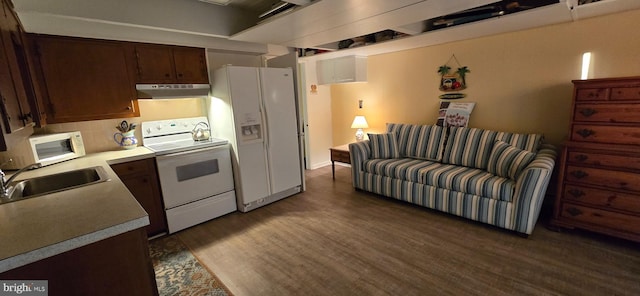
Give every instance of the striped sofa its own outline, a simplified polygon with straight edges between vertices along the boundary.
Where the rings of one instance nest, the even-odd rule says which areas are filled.
[[[518,232],[524,236],[531,234],[535,226],[555,162],[556,154],[554,146],[543,144],[542,134],[519,134],[471,128],[457,127],[444,128],[439,126],[387,123],[387,134],[369,134],[369,140],[350,144],[353,186],[357,189],[367,191]]]

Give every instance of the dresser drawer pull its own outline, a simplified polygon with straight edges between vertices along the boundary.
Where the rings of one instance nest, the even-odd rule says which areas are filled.
[[[577,216],[582,214],[584,213],[580,210],[576,208],[572,207],[571,207],[566,210],[567,214],[568,213],[572,216]]]
[[[599,93],[597,92],[590,92],[588,95],[588,97],[592,98],[594,97],[598,98],[596,97],[599,97]]]
[[[610,206],[611,206],[613,202],[617,199],[617,196],[615,195],[611,195],[613,196],[609,196],[607,199],[607,204],[605,205]]]
[[[588,117],[589,117],[597,113],[597,111],[593,109],[589,108],[585,108],[587,109],[582,109],[578,112],[581,113],[583,116]]]
[[[579,170],[575,171],[572,171],[570,174],[576,178],[579,179],[585,178],[585,177],[589,176],[589,174],[583,171]]]
[[[581,190],[576,189],[572,189],[567,192],[573,196],[573,197],[578,198],[579,198],[585,195],[585,192]]]
[[[595,134],[595,131],[588,129],[582,129],[575,132],[584,138],[586,138],[590,136]]]
[[[575,156],[575,160],[579,162],[583,162],[587,160],[589,158],[588,156],[583,154],[580,154]]]

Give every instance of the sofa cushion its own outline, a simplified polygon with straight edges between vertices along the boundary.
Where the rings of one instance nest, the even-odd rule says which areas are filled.
[[[370,133],[368,134],[371,153],[371,158],[376,159],[382,159],[397,158],[400,156],[399,151],[397,140],[395,134],[391,133],[379,134],[372,134]]]
[[[443,163],[448,164],[459,165],[473,168],[486,169],[490,153],[494,143],[496,136],[498,132],[494,131],[474,128],[458,127],[451,127],[450,132],[442,160]]]
[[[387,123],[387,132],[395,133],[397,138],[401,157],[407,157],[437,161],[441,160],[445,137],[444,128],[436,125],[423,125],[403,124]]]
[[[512,179],[516,179],[520,172],[535,158],[535,154],[532,152],[520,149],[497,139],[494,144],[489,158],[487,170],[489,172],[502,177],[507,177]]]
[[[503,201],[512,201],[515,190],[516,183],[514,180],[494,175],[484,170],[453,165],[445,164],[441,164],[437,167],[432,167],[424,172],[424,179],[422,183],[440,188],[466,193]]]
[[[419,183],[424,179],[424,174],[423,169],[432,167],[436,167],[440,164],[434,162],[407,158],[401,158],[399,159],[371,159],[365,162],[362,169],[366,172],[378,175]]]
[[[515,190],[515,181],[508,178],[500,177],[479,169],[475,169],[429,161],[406,158],[399,159],[373,159],[365,161],[363,168],[364,172],[383,176],[437,187],[490,198],[498,200],[511,201]]]
[[[512,146],[535,153],[537,152],[543,140],[543,134],[520,134],[505,132],[499,132],[496,136],[496,140],[500,140]]]

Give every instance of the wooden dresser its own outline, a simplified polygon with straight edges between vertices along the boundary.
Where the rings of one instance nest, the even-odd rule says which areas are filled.
[[[574,81],[574,94],[569,141],[565,143],[559,165],[559,181],[558,192],[551,225],[567,228],[579,228],[640,242],[640,77],[621,78],[578,80]]]

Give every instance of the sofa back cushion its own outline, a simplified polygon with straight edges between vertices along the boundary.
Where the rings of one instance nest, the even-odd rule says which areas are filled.
[[[474,128],[458,127],[451,127],[442,161],[444,163],[482,169],[486,169],[489,157],[498,132],[494,131]]]
[[[512,146],[517,148],[535,153],[537,152],[543,140],[543,135],[539,134],[518,134],[506,132],[498,132],[496,139],[504,142]]]
[[[400,156],[396,135],[393,133],[377,134],[373,134],[369,133],[368,135],[371,154],[371,159],[382,159],[399,158]]]
[[[406,157],[436,161],[440,161],[442,156],[442,152],[444,148],[445,134],[445,130],[442,126],[387,123],[387,132],[396,134],[398,144],[401,157]]]
[[[520,149],[500,140],[496,140],[493,146],[488,163],[487,171],[498,176],[509,178],[515,180],[522,170],[535,158],[536,154],[526,150]]]

